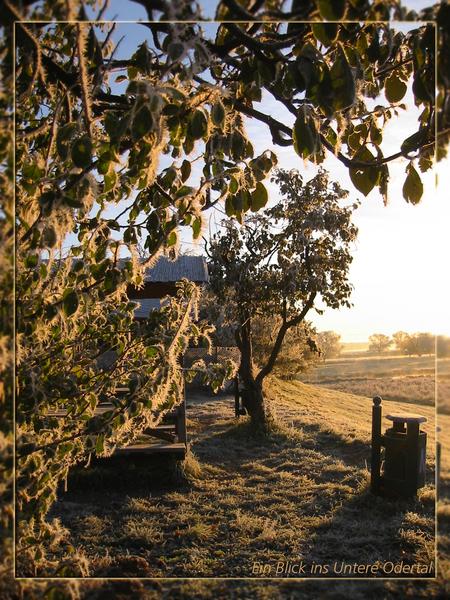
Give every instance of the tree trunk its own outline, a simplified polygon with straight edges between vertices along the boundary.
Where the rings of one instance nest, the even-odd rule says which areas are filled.
[[[260,386],[254,381],[244,383],[244,388],[242,392],[242,397],[243,405],[250,417],[253,425],[256,430],[267,431],[269,427],[269,421],[270,421],[262,387]]]
[[[243,384],[242,397],[243,406],[249,415],[256,430],[267,431],[269,427],[269,422],[268,413],[261,383],[255,380],[252,351],[251,328],[251,319],[247,314],[247,318],[243,319],[237,339],[241,354],[241,359],[239,369],[239,375]]]

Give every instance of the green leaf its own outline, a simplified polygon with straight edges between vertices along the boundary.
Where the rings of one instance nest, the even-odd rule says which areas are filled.
[[[87,50],[86,55],[92,62],[95,67],[100,67],[103,63],[103,59],[101,46],[95,34],[94,28],[92,26],[89,31],[88,38]]]
[[[97,165],[97,170],[100,174],[104,175],[108,172],[110,164],[109,153],[104,153],[103,155],[99,157]]]
[[[146,223],[146,227],[147,229],[150,233],[159,231],[160,225],[160,219],[158,214],[157,211],[153,211],[149,216]]]
[[[133,244],[137,243],[137,239],[136,234],[134,227],[127,227],[124,232],[123,237],[124,242]]]
[[[214,125],[222,128],[224,124],[225,120],[225,110],[223,105],[221,101],[217,101],[211,108],[211,118]]]
[[[147,358],[151,358],[155,357],[158,353],[158,349],[157,348],[153,346],[150,346],[146,348],[146,354]]]
[[[186,97],[184,93],[180,90],[175,87],[171,86],[164,86],[159,89],[162,94],[166,94],[175,100],[182,102],[186,99]]]
[[[97,436],[95,447],[95,450],[97,454],[102,454],[104,450],[104,434],[101,434]]]
[[[115,187],[118,178],[117,173],[113,170],[112,169],[109,173],[104,176],[104,187],[103,192],[107,192],[111,190]]]
[[[358,190],[366,196],[370,193],[376,184],[376,180],[372,176],[371,170],[369,168],[365,170],[356,170],[350,169],[350,177],[353,183]]]
[[[108,267],[110,263],[109,259],[105,259],[99,263],[94,263],[90,266],[90,270],[91,274],[96,281],[104,277],[106,270]]]
[[[144,104],[138,109],[134,115],[131,126],[131,132],[133,140],[137,141],[146,135],[152,130],[153,126],[153,118],[152,113],[148,105]]]
[[[189,177],[191,173],[191,164],[188,160],[184,160],[181,166],[181,178],[184,183]]]
[[[346,11],[346,0],[317,0],[317,5],[320,15],[324,20],[331,21],[337,21],[341,20],[344,16]]]
[[[364,138],[359,131],[353,131],[347,138],[347,144],[351,150],[355,151],[355,152],[359,150],[361,146],[361,142],[365,139]]]
[[[415,204],[419,203],[423,194],[423,184],[418,173],[411,162],[406,169],[408,174],[405,180],[403,187],[403,196],[406,201]]]
[[[177,170],[172,166],[166,170],[162,179],[162,184],[163,182],[164,186],[169,187],[173,184],[177,176]]]
[[[208,122],[205,114],[201,109],[196,109],[191,116],[188,127],[189,127],[189,131],[193,139],[199,139],[203,137],[207,132],[208,126]]]
[[[42,240],[44,244],[44,246],[48,248],[50,247],[51,248],[55,246],[57,242],[57,237],[56,232],[54,227],[49,225],[50,226],[45,226],[43,231],[42,234]]]
[[[239,187],[238,181],[233,177],[230,178],[229,187],[229,191],[231,194],[235,194],[237,191]]]
[[[169,247],[176,245],[178,237],[176,231],[172,231],[167,238],[166,245]]]
[[[433,160],[431,156],[421,156],[419,159],[418,163],[420,170],[422,173],[427,171],[433,167]]]
[[[338,33],[338,24],[334,23],[314,23],[311,27],[314,37],[320,42],[324,45],[328,47],[332,45],[336,38]]]
[[[251,194],[251,210],[254,212],[258,211],[266,205],[268,201],[268,194],[267,190],[264,185],[260,182],[258,182],[255,188]]]
[[[118,116],[114,113],[110,111],[108,111],[105,116],[104,123],[105,130],[112,140],[115,138],[120,124],[120,120]]]
[[[250,192],[246,189],[240,189],[235,197],[234,203],[237,213],[244,213],[250,208],[251,204],[251,196]]]
[[[73,288],[69,288],[64,291],[63,297],[63,308],[64,314],[68,317],[75,313],[78,307],[79,303],[77,292]]]
[[[57,151],[60,157],[64,160],[68,157],[70,141],[77,132],[78,130],[78,125],[75,123],[68,123],[58,129],[58,132],[56,138],[56,143]]]
[[[51,212],[57,196],[54,190],[48,190],[42,193],[39,198],[39,205],[44,215],[49,215]]]
[[[392,72],[390,76],[386,79],[385,84],[385,94],[386,98],[389,102],[394,103],[399,102],[405,96],[407,89],[406,83],[401,80],[395,72]]]
[[[153,61],[152,60],[152,55],[149,50],[145,40],[138,48],[136,52],[133,54],[132,59],[134,62],[134,64],[139,71],[147,75],[151,73]]]
[[[190,186],[182,185],[177,191],[175,195],[175,198],[179,199],[180,198],[185,197],[194,193],[196,189]]]
[[[369,167],[361,168],[350,168],[349,171],[350,178],[356,189],[366,196],[369,194],[377,183],[379,178],[379,170],[375,167]],[[354,160],[366,162],[371,162],[375,160],[375,158],[367,147],[363,147],[354,155]]]
[[[319,146],[319,139],[314,119],[301,111],[295,122],[293,129],[293,143],[296,153],[302,158],[306,159],[317,151]]]
[[[370,127],[370,138],[373,143],[377,145],[381,144],[383,138],[382,137],[382,133],[380,129],[373,123],[372,123]]]
[[[132,66],[131,66],[127,68],[127,73],[128,79],[132,80],[136,78],[138,74],[138,70],[136,67]]]
[[[199,237],[201,230],[202,224],[202,220],[200,217],[196,217],[192,223],[191,227],[192,227],[193,234],[193,238],[196,239]]]
[[[62,201],[65,205],[69,206],[72,208],[78,209],[83,208],[83,203],[81,199],[69,194],[67,194],[63,196]]]
[[[27,162],[23,165],[22,169],[22,173],[25,178],[34,181],[38,181],[42,176],[44,172],[38,165],[37,162],[31,161],[33,162]]]
[[[71,156],[74,163],[77,167],[81,168],[85,168],[89,166],[91,162],[92,158],[92,141],[88,135],[84,135],[76,140],[74,142],[71,149]]]
[[[304,91],[306,87],[306,83],[304,77],[300,71],[299,66],[297,61],[291,61],[288,63],[287,70],[284,76],[284,81],[287,89],[291,89],[295,87],[300,92]]]
[[[106,273],[104,283],[104,288],[107,293],[111,293],[115,291],[117,289],[118,281],[119,277],[118,276],[119,274],[114,270],[108,270]]]
[[[276,77],[276,68],[269,58],[268,60],[264,59],[265,60],[257,60],[257,71],[260,76],[263,83],[273,83]]]
[[[418,100],[424,102],[428,102],[433,101],[433,95],[429,91],[425,80],[424,75],[422,70],[418,70],[414,76],[412,88],[413,93],[415,97],[416,102]]]
[[[111,220],[113,219],[107,221],[107,224],[109,228],[117,231],[120,231],[120,227],[119,223],[115,220]]]
[[[339,44],[335,60],[330,70],[330,74],[333,97],[333,106],[335,110],[342,110],[347,108],[352,105],[355,101],[356,92],[354,76],[348,62],[345,54],[341,46]]]
[[[237,214],[242,212],[243,208],[243,197],[241,193],[239,193],[232,197],[232,201],[233,213],[231,214]]]
[[[225,211],[227,216],[230,217],[234,215],[233,196],[228,195],[225,201]]]
[[[408,153],[417,150],[420,146],[424,144],[427,139],[428,135],[428,127],[424,127],[405,139],[401,145],[401,152]]]
[[[37,266],[38,262],[38,255],[34,254],[26,256],[25,261],[24,260],[25,267],[31,269]]]
[[[239,160],[244,157],[245,149],[245,140],[243,136],[242,136],[240,132],[235,130],[231,135],[231,154],[234,160]]]
[[[170,42],[167,48],[168,57],[169,56],[171,60],[175,61],[179,59],[184,55],[185,49],[183,44],[179,42]]]

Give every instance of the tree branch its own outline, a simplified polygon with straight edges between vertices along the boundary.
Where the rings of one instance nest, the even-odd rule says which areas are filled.
[[[392,71],[400,67],[401,66],[410,62],[413,60],[413,57],[414,56],[410,55],[405,58],[399,62],[374,73],[374,77],[379,77],[391,72]]]
[[[246,105],[239,100],[235,100],[234,104],[237,109],[248,116],[255,118],[269,126],[275,143],[285,146],[292,145],[292,129],[274,118],[251,107]],[[389,156],[372,161],[363,161],[352,159],[339,152],[336,153],[332,144],[327,140],[323,134],[319,134],[321,142],[327,150],[336,156],[347,168],[362,169],[373,167],[377,167],[390,162],[400,157],[408,158],[405,152],[399,151]],[[275,142],[274,133],[277,130],[279,135],[282,133],[290,137],[290,139],[280,137],[282,143]],[[420,146],[421,147],[430,143],[434,140],[429,140]]]
[[[230,11],[230,13],[234,13],[234,15],[241,19],[248,21],[253,21],[257,19],[252,13],[247,11],[244,7],[234,0],[222,0],[222,4],[226,6]]]
[[[282,346],[286,334],[289,329],[301,323],[310,309],[312,308],[316,296],[316,292],[312,292],[309,297],[302,310],[297,316],[287,321],[283,319],[283,322],[278,332],[275,342],[268,360],[265,366],[259,372],[255,380],[260,385],[261,385],[265,377],[270,374],[274,367]]]

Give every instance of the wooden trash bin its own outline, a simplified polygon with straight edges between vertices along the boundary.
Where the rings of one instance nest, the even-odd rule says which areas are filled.
[[[415,495],[418,489],[425,485],[426,460],[426,447],[427,435],[419,426],[427,421],[425,416],[414,413],[392,413],[385,416],[393,425],[382,434],[381,429],[381,422],[382,410],[380,397],[375,397],[373,401],[372,422],[372,435],[371,488],[372,492],[379,495],[403,497],[410,497]]]

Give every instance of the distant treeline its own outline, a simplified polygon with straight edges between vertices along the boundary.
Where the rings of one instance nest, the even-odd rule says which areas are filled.
[[[416,356],[428,355],[437,353],[437,357],[446,357],[450,356],[450,337],[441,335],[437,336],[428,332],[408,333],[400,331],[390,336],[383,334],[375,333],[369,337],[369,343],[368,352],[372,354],[378,354],[383,353],[389,350],[393,350],[401,354]]]

